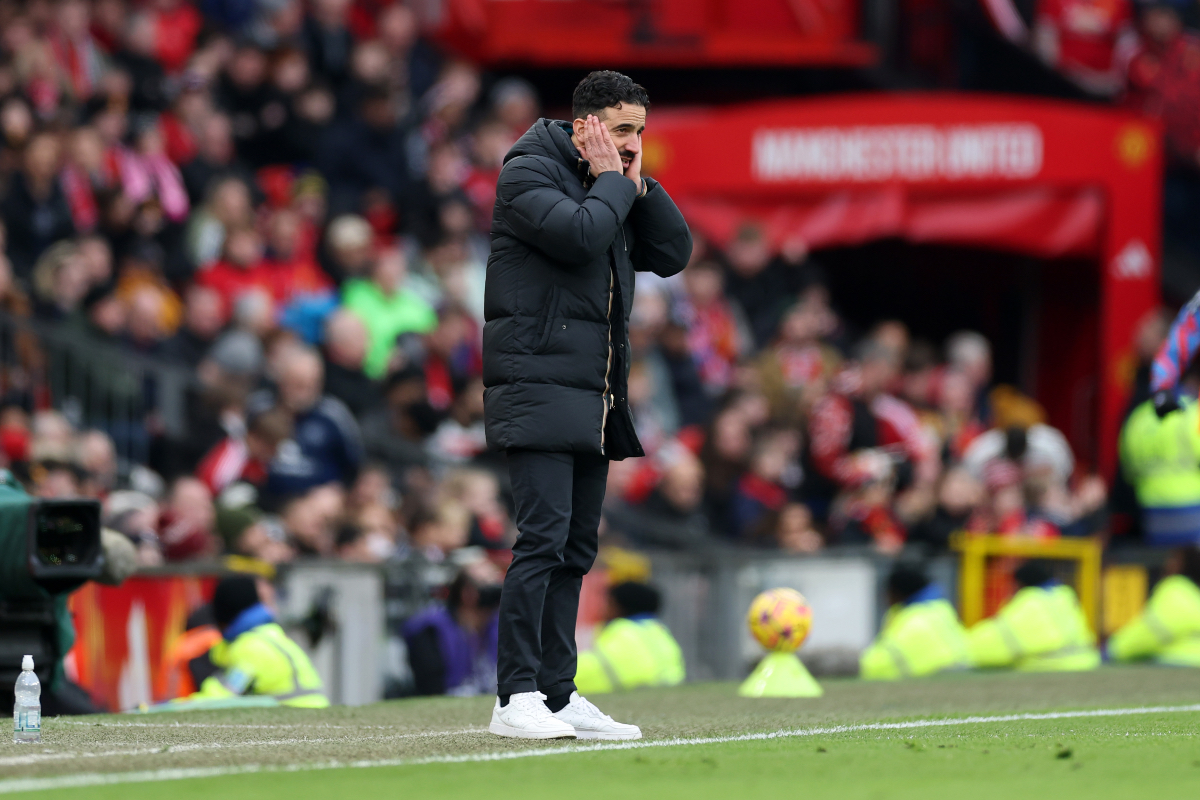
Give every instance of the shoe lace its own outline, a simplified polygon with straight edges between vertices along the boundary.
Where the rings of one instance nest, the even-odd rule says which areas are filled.
[[[613,721],[609,715],[605,714],[597,707],[581,695],[576,694],[572,702],[575,707],[586,716],[607,721]]]
[[[540,717],[550,715],[550,710],[545,706],[546,695],[540,692],[532,692],[513,695],[510,699],[510,703],[515,704],[518,709],[529,714]]]

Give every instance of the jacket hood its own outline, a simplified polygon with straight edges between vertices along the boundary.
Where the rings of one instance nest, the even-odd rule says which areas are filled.
[[[578,150],[571,141],[571,127],[569,122],[541,118],[516,142],[504,158],[505,163],[518,156],[529,155],[548,157],[558,161],[576,171],[582,170],[585,175],[589,163],[582,159]]]

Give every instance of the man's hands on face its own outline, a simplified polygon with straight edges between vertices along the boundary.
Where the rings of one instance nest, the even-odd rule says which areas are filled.
[[[587,115],[583,135],[583,148],[582,155],[590,164],[589,172],[594,177],[598,177],[602,172],[612,171],[623,172],[623,165],[618,151],[606,127],[593,115]]]
[[[589,115],[586,119],[582,139],[581,155],[590,163],[589,173],[595,178],[605,171],[617,171],[634,181],[639,192],[643,189],[640,173],[642,161],[640,149],[631,160],[627,168],[607,128],[595,115]]]
[[[639,150],[632,159],[629,165],[625,170],[625,176],[633,180],[637,188],[637,192],[641,193],[643,186],[640,174],[642,163],[642,153],[640,147]],[[640,133],[638,137],[640,145]]]

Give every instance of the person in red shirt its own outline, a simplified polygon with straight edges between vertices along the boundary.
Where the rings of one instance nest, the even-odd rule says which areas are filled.
[[[744,338],[731,304],[725,297],[723,275],[718,265],[712,262],[701,262],[689,268],[684,274],[686,297],[680,304],[678,311],[688,329],[688,347],[693,357],[701,380],[710,393],[716,395],[730,387],[734,376],[734,369],[744,349]]]
[[[156,59],[168,74],[176,74],[183,70],[192,54],[197,36],[203,24],[203,19],[198,10],[190,3],[183,0],[155,0],[151,14],[154,25],[156,42],[155,53]]]
[[[266,482],[268,466],[281,444],[291,438],[293,431],[293,416],[284,409],[277,407],[251,417],[244,436],[228,436],[212,448],[199,463],[195,475],[216,496],[234,483],[243,482],[259,488]]]
[[[195,282],[199,285],[211,288],[221,295],[226,319],[230,316],[238,296],[252,289],[269,289],[269,280],[263,258],[263,245],[262,240],[255,228],[247,226],[230,230],[225,238],[223,259],[209,268],[198,273]]]
[[[1061,72],[1087,92],[1110,97],[1120,91],[1126,66],[1136,44],[1131,0],[1039,0],[1033,34],[1033,46],[1038,55],[1051,67]]]
[[[332,282],[303,247],[303,222],[299,214],[291,208],[280,208],[273,213],[268,224],[267,241],[267,255],[263,267],[265,286],[271,293],[278,307],[284,306],[300,295],[324,294],[333,290]]]
[[[1141,14],[1141,43],[1130,64],[1125,103],[1136,110],[1163,121],[1168,152],[1177,161],[1193,167],[1200,165],[1200,36],[1184,31],[1178,10],[1164,3],[1152,3]]]

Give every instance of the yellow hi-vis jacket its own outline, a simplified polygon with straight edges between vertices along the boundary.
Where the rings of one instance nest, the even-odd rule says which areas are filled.
[[[1142,514],[1142,522],[1147,542],[1157,546],[1178,546],[1200,541],[1200,406],[1194,399],[1180,398],[1182,409],[1159,418],[1150,400],[1136,407],[1122,428],[1119,443],[1121,464],[1126,476],[1134,488]]]
[[[305,708],[324,708],[330,705],[322,690],[321,679],[305,652],[287,636],[278,624],[272,622],[259,625],[238,635],[232,642],[221,640],[209,652],[210,659],[222,672],[206,679],[191,699],[226,698],[250,694],[273,697],[284,705]]]
[[[860,677],[869,680],[891,680],[928,675],[947,670],[966,669],[969,665],[966,633],[952,605],[946,599],[933,599],[892,607],[888,612],[879,635],[860,657]]]
[[[1144,610],[1109,638],[1107,647],[1110,657],[1118,661],[1131,661],[1152,658],[1160,663],[1175,666],[1200,667],[1200,589],[1187,576],[1175,575],[1158,582]]]
[[[685,677],[685,667],[681,649],[667,628],[654,618],[629,619],[621,617],[605,625],[598,633],[592,650],[580,653],[575,681],[576,687],[581,694],[597,694],[650,686],[673,686],[682,683]]]
[[[1073,589],[1063,584],[1050,587],[1027,587],[1017,592],[1009,602],[992,617],[972,626],[967,633],[968,645],[972,666],[979,668],[1013,668],[1020,671],[1086,671],[1098,668],[1101,662],[1095,635],[1091,630]]]

